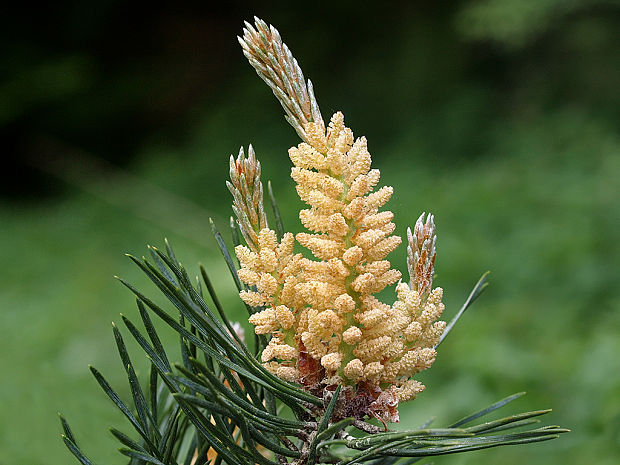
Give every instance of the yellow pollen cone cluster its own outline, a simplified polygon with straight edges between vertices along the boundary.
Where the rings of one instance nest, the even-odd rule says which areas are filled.
[[[254,290],[242,290],[240,295],[244,302],[252,307],[264,307],[264,309],[253,314],[249,320],[255,327],[256,334],[272,334],[272,338],[261,356],[269,370],[290,381],[294,381],[297,376],[295,367],[297,356],[295,341],[295,332],[296,318],[293,312],[303,304],[295,289],[299,281],[297,277],[301,273],[300,263],[302,259],[301,254],[293,254],[294,236],[287,232],[279,243],[273,230],[265,228],[258,233],[257,252],[241,245],[236,247],[235,251],[241,265],[238,275],[240,279]]]
[[[294,238],[287,232],[278,244],[275,231],[265,228],[259,231],[256,251],[240,245],[235,249],[241,265],[238,276],[251,290],[241,291],[241,298],[250,306],[264,308],[249,318],[257,334],[271,334],[271,340],[261,356],[266,368],[283,378],[292,381],[303,379],[301,357],[310,357],[323,372],[323,380],[351,385],[366,383],[384,389],[391,385],[391,392],[400,401],[412,399],[425,387],[409,378],[433,364],[436,354],[434,349],[445,326],[445,322],[436,322],[443,310],[442,289],[421,293],[403,282],[397,286],[397,301],[392,306],[381,302],[373,295],[400,280],[402,273],[392,268],[386,256],[401,244],[401,238],[394,235],[393,213],[380,210],[392,196],[392,187],[376,188],[380,177],[379,171],[371,168],[371,158],[365,138],[354,139],[352,131],[345,127],[343,113],[337,112],[326,129],[322,123],[307,122],[303,128],[306,141],[288,150],[293,166],[291,176],[296,181],[298,195],[310,208],[300,211],[300,220],[308,231],[296,235],[297,242],[314,254],[314,260],[293,253]],[[434,234],[434,228],[420,231]]]

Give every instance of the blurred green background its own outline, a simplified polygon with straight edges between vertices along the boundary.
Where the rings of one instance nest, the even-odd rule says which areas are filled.
[[[299,231],[299,205],[289,173],[287,148],[299,142],[275,99],[246,62],[234,39],[254,13],[277,26],[312,81],[325,118],[342,109],[356,135],[367,135],[375,166],[382,170],[382,182],[396,187],[391,206],[401,235],[423,210],[435,213],[439,234],[436,283],[444,288],[448,319],[454,314],[481,273],[491,269],[491,286],[442,345],[436,365],[421,377],[428,390],[401,410],[402,427],[412,427],[435,415],[437,427],[519,390],[529,394],[507,409],[555,408],[547,420],[573,429],[572,433],[552,442],[436,458],[440,464],[616,464],[620,459],[620,129],[620,3],[601,0],[497,0],[360,4],[352,1],[290,5],[257,6],[240,2],[212,7],[205,3],[107,2],[55,2],[44,7],[11,6],[0,19],[0,120],[4,157],[0,183],[0,465],[76,463],[62,445],[56,411],[62,411],[73,425],[83,449],[99,464],[125,463],[107,429],[112,424],[128,432],[123,419],[90,376],[87,365],[93,363],[125,397],[130,394],[113,342],[110,321],[138,315],[131,296],[112,276],[120,275],[155,295],[155,291],[122,253],[146,254],[145,244],[161,245],[168,236],[186,267],[195,272],[199,261],[207,265],[233,318],[245,316],[207,226],[209,215],[224,229],[232,209],[225,183],[229,154],[252,142],[263,165],[264,179],[272,179],[287,230]],[[403,270],[405,253],[402,246],[390,259]],[[139,366],[147,367],[141,352],[134,351]],[[172,351],[175,339],[166,332]]]

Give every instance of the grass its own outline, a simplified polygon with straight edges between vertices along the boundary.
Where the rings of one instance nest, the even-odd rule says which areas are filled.
[[[436,283],[446,290],[447,318],[453,315],[482,271],[491,270],[490,287],[441,346],[437,364],[421,377],[428,390],[401,410],[402,428],[415,426],[434,415],[438,427],[516,391],[527,390],[530,394],[519,401],[522,409],[554,407],[552,421],[574,430],[572,434],[547,444],[487,451],[436,459],[437,463],[466,464],[614,463],[620,452],[620,296],[618,285],[620,207],[616,199],[620,188],[620,140],[614,129],[595,119],[569,109],[497,124],[481,137],[483,149],[475,158],[444,160],[429,156],[427,140],[415,127],[381,147],[369,144],[384,183],[396,186],[392,203],[401,236],[422,210],[435,213],[439,237]],[[2,292],[0,296],[0,368],[4,374],[0,389],[0,464],[30,464],[73,463],[61,442],[56,413],[60,409],[71,422],[83,446],[98,463],[115,464],[125,463],[106,427],[124,425],[123,421],[91,377],[86,364],[96,365],[125,397],[128,393],[112,340],[110,321],[137,314],[130,294],[112,279],[118,274],[146,289],[151,289],[122,253],[145,254],[145,244],[161,245],[167,235],[185,266],[196,272],[198,261],[206,264],[234,318],[242,318],[242,310],[204,219],[177,218],[174,195],[156,205],[148,194],[133,189],[127,202],[114,201],[112,192],[87,193],[71,186],[67,195],[61,199],[18,207],[1,203],[0,251]],[[131,171],[142,180],[205,206],[224,227],[230,203],[224,184],[228,153],[253,127],[233,131],[235,109],[223,110],[199,122],[185,146],[174,148],[154,144],[144,149]],[[286,150],[295,138],[283,129],[267,129],[253,138],[266,178],[277,180],[274,185],[288,229],[299,230],[294,211],[299,208],[288,173]],[[160,215],[149,220],[138,217],[135,205],[146,204]],[[390,258],[403,270],[405,250],[403,246]],[[352,125],[359,135],[367,131]]]

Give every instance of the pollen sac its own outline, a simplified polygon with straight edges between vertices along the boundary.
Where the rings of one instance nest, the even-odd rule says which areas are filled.
[[[321,365],[329,372],[335,372],[340,368],[343,357],[342,353],[334,352],[323,356],[321,359]]]
[[[358,381],[363,375],[364,370],[363,367],[363,363],[358,359],[352,359],[344,368],[344,375],[351,380]]]
[[[343,332],[343,341],[347,344],[352,345],[358,342],[362,339],[362,332],[359,327],[354,326],[350,326],[347,330]]]

